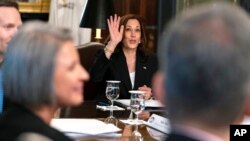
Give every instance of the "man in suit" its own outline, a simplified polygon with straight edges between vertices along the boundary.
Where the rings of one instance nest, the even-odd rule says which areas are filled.
[[[166,140],[169,141],[216,141],[229,140],[229,124],[239,124],[242,120],[249,96],[250,68],[250,21],[248,15],[237,6],[226,3],[211,3],[191,9],[180,15],[165,29],[161,39],[162,42],[158,51],[159,53],[161,71],[155,77],[155,81],[158,82],[157,87],[162,89],[159,92],[165,91],[165,100],[172,129]]]
[[[21,24],[22,24],[20,14],[18,10],[19,8],[17,3],[13,1],[9,0],[1,0],[0,3],[0,65],[1,65],[3,61],[3,57],[8,44],[11,39],[17,31]],[[1,69],[0,71],[0,113],[2,112],[3,108],[3,95],[2,84],[1,73]]]

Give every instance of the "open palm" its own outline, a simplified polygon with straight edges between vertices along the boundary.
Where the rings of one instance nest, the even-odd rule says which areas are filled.
[[[115,46],[121,41],[123,36],[124,27],[123,24],[120,28],[120,29],[119,31],[120,16],[118,16],[115,14],[113,18],[113,16],[109,16],[111,17],[107,20],[109,29],[110,36],[110,40]]]

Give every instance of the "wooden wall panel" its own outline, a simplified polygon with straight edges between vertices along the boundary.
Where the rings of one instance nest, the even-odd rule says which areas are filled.
[[[144,19],[146,27],[146,31],[148,42],[148,47],[152,49],[154,51],[156,50],[157,40],[157,6],[157,0],[114,0],[115,9],[117,14],[121,16],[122,16],[126,14],[135,14],[139,15]]]

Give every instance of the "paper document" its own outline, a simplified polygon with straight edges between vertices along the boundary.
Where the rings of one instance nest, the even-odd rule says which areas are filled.
[[[146,124],[147,122],[143,120],[139,120],[137,121],[133,119],[129,119],[125,120],[119,120],[122,122],[126,124],[133,125],[137,125]]]
[[[76,133],[65,133],[66,135],[67,136],[76,140],[79,139],[84,139],[82,138],[87,139],[89,138],[89,139],[93,138],[93,135],[89,135]],[[97,137],[102,138],[113,138],[111,139],[118,138],[119,138],[123,135],[120,133],[104,133],[106,134],[102,134],[94,135],[95,138],[99,138]]]
[[[165,106],[159,101],[157,100],[146,100],[145,102],[145,106],[148,107],[159,107],[160,108]],[[117,103],[122,105],[126,107],[129,107],[130,105],[130,99],[119,99],[115,101]]]
[[[160,101],[156,100],[146,100],[145,103],[146,107],[164,107],[164,106]]]
[[[124,111],[125,109],[121,107],[117,106],[112,106],[114,107],[110,106],[104,106],[96,105],[96,108],[101,110],[104,111],[110,111],[112,107],[113,109],[113,111]]]
[[[70,119],[64,118],[66,119],[53,119],[51,122],[51,126],[57,129],[62,132],[67,133],[77,133],[82,134],[95,135],[107,133],[117,132],[122,130],[112,124],[107,124],[101,121],[94,119]]]

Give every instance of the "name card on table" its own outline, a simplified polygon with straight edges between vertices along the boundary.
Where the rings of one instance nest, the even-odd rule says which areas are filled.
[[[154,114],[152,114],[148,120],[147,123],[147,125],[164,133],[168,134],[170,131],[170,123],[168,119],[158,115]]]

